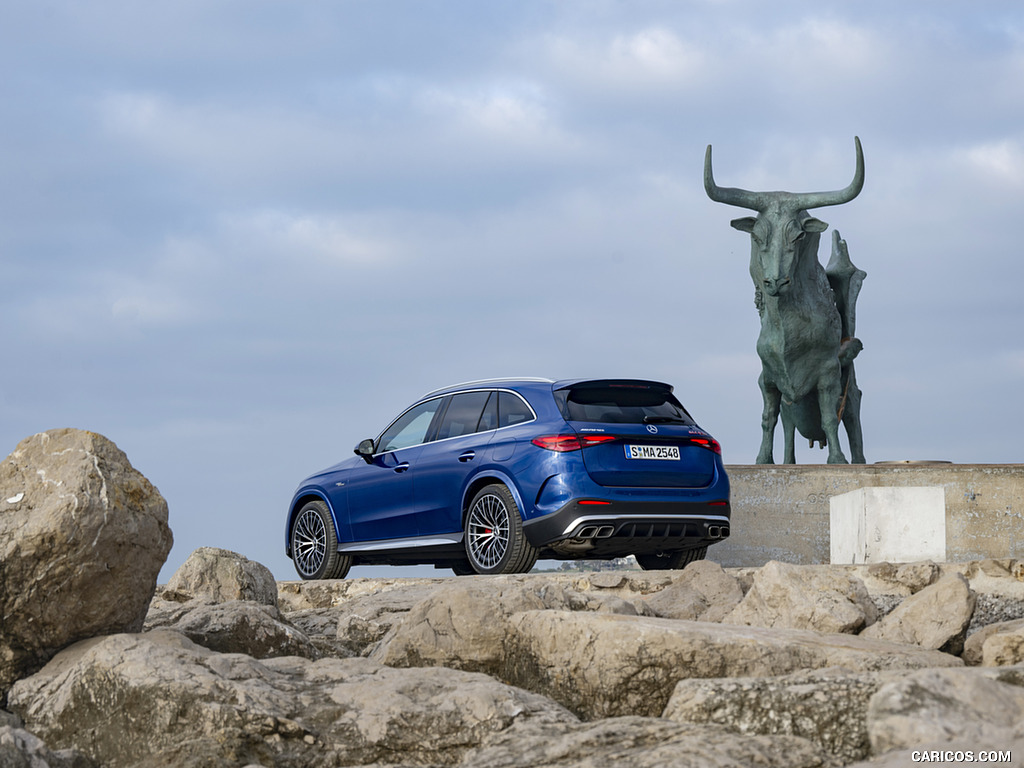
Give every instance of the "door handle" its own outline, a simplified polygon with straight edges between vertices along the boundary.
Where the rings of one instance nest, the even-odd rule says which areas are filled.
[[[410,464],[407,462],[402,462],[393,468],[396,473],[400,473],[404,472],[410,468]]]
[[[459,461],[464,463],[473,460],[475,457],[475,451],[466,451],[458,457]]]

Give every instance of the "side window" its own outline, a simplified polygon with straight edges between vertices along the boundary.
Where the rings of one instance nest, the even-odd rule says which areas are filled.
[[[498,392],[492,391],[490,394],[480,419],[477,429],[478,432],[489,431],[497,428],[498,422]]]
[[[487,390],[454,395],[445,413],[437,435],[437,440],[475,433],[481,418],[482,412],[490,394]]]
[[[425,441],[428,430],[437,410],[443,401],[442,397],[416,406],[407,411],[401,416],[384,432],[379,441],[376,453],[384,453],[420,444]]]
[[[517,395],[502,391],[499,395],[499,427],[511,426],[533,420],[534,414],[526,403]]]

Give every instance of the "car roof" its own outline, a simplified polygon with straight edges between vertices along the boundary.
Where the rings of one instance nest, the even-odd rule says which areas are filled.
[[[440,388],[426,393],[420,399],[424,399],[435,396],[457,391],[471,389],[507,388],[515,388],[525,386],[531,387],[539,384],[544,385],[548,388],[555,382],[551,379],[534,377],[519,377],[515,378],[497,378],[469,381]]]
[[[578,378],[557,380],[535,377],[520,377],[516,378],[497,378],[469,381],[437,389],[424,394],[420,399],[421,400],[453,392],[472,389],[507,388],[512,389],[548,389],[554,391],[565,389],[585,383],[602,384],[641,384],[659,386],[673,392],[673,386],[666,383],[647,379],[623,378]]]

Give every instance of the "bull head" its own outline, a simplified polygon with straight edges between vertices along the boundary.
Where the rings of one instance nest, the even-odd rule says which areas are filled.
[[[707,146],[704,174],[705,190],[711,200],[756,211],[758,216],[741,218],[731,221],[732,226],[751,235],[752,247],[750,271],[756,287],[770,296],[777,297],[790,290],[803,253],[808,252],[816,255],[819,236],[827,228],[828,224],[809,215],[807,209],[836,205],[851,201],[860,193],[864,182],[864,159],[860,139],[855,136],[856,168],[853,182],[843,190],[811,193],[759,192],[717,186],[713,178],[711,145]]]

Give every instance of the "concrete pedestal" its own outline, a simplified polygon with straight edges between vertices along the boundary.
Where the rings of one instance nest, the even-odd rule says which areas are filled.
[[[1024,464],[982,465],[936,464],[876,464],[870,465],[727,465],[731,485],[732,519],[730,538],[709,548],[707,558],[726,566],[762,566],[771,559],[796,564],[828,563],[830,559],[830,498],[860,489],[879,488],[938,487],[945,491],[946,561],[955,562],[993,558],[1024,558]]]
[[[856,564],[886,562],[912,562],[924,560],[946,561],[946,523],[945,492],[943,487],[867,487],[830,497],[830,559],[832,564]]]

